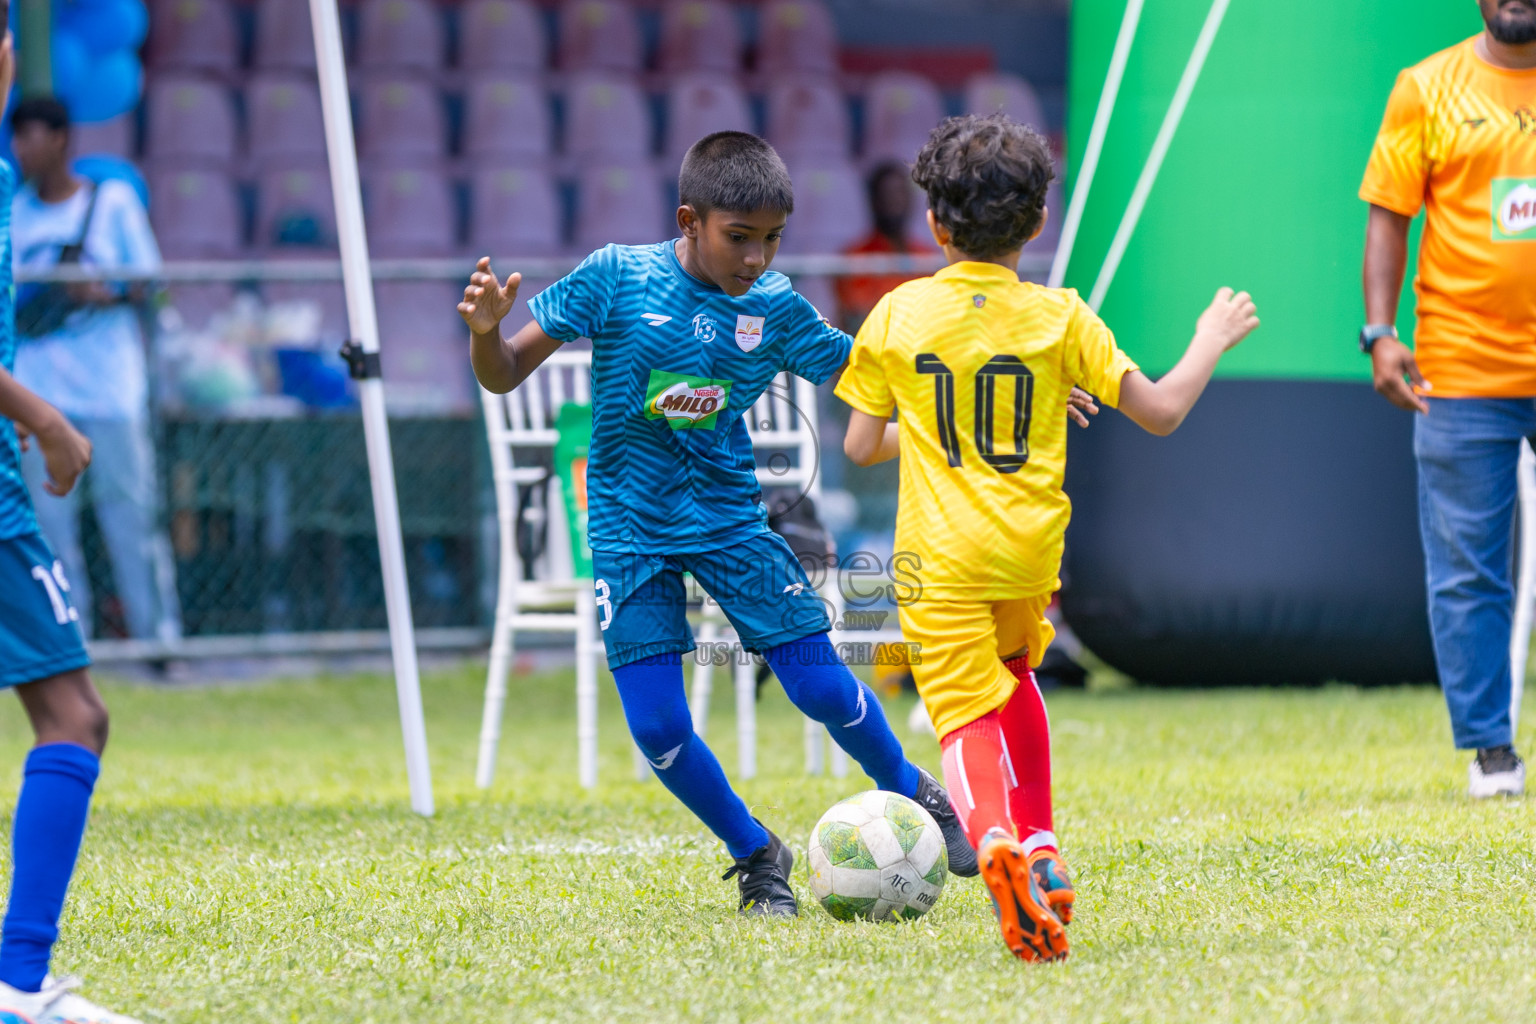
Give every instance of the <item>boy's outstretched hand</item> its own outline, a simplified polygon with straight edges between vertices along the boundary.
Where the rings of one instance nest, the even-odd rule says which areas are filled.
[[[477,334],[488,334],[496,331],[500,323],[510,312],[515,301],[521,280],[521,273],[513,272],[503,285],[491,269],[489,257],[483,257],[478,262],[464,293],[464,300],[456,306],[471,331]]]
[[[1229,350],[1240,342],[1260,324],[1252,297],[1245,291],[1234,294],[1233,288],[1221,287],[1211,304],[1198,320],[1196,333],[1197,337],[1204,336],[1220,343],[1222,352]]]
[[[1072,386],[1067,401],[1067,410],[1069,417],[1081,427],[1086,428],[1090,425],[1088,415],[1097,415],[1099,409],[1092,395],[1078,387]]]
[[[32,443],[36,443],[43,454],[48,477],[43,486],[51,494],[62,497],[69,493],[92,460],[92,443],[62,416],[58,416],[44,425],[36,436],[25,426],[19,422],[14,425],[22,451],[28,451]]]

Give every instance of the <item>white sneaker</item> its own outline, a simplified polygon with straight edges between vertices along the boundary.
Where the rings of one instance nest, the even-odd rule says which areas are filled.
[[[1522,796],[1525,783],[1525,764],[1511,746],[1506,745],[1499,747],[1480,749],[1469,767],[1468,793],[1472,798],[1481,799],[1502,796]]]
[[[78,980],[71,977],[56,979],[49,976],[38,993],[25,993],[0,982],[0,1024],[142,1024],[136,1019],[107,1011],[74,994],[72,990],[78,986]]]

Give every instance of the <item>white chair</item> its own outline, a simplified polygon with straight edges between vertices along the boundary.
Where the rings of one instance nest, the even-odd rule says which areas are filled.
[[[590,403],[590,351],[557,351],[521,385],[503,397],[481,390],[497,503],[500,557],[497,600],[475,779],[481,789],[491,786],[506,696],[506,684],[518,632],[571,632],[576,650],[578,763],[581,785],[590,788],[597,783],[597,659],[604,649],[596,629],[596,610],[591,580],[575,579],[571,539],[559,482],[546,464],[559,436],[552,425],[563,403]],[[764,486],[798,487],[820,500],[815,388],[806,381],[782,373],[754,407],[747,425],[761,464],[757,475]],[[739,774],[746,779],[756,775],[756,718],[754,669],[737,644],[732,652],[739,742]],[[517,541],[518,517],[525,488],[547,480],[549,489],[545,507],[530,506],[530,514],[543,517],[549,543],[526,579]],[[696,731],[703,737],[714,668],[712,657],[696,659],[692,684],[692,714]],[[732,633],[717,605],[706,597],[698,641],[710,652]],[[805,731],[807,771],[819,774],[823,769],[821,726],[807,719]],[[834,745],[831,770],[840,777],[847,773],[847,755]],[[841,619],[842,599],[834,581],[827,588],[836,621]],[[635,751],[636,778],[648,778],[646,761]]]

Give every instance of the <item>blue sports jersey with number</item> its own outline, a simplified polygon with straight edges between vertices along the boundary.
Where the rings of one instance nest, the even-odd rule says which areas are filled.
[[[36,533],[38,528],[29,496],[20,471],[20,453],[14,424],[0,416],[0,540]],[[10,222],[12,198],[16,187],[15,173],[9,163],[0,160],[0,365],[8,372],[13,371],[16,353],[16,339],[13,300],[13,281]]]
[[[592,254],[572,273],[531,300],[530,311],[543,331],[559,341],[592,338],[592,436],[588,466],[589,540],[593,550],[663,555],[719,550],[768,530],[744,415],[782,370],[822,384],[846,361],[853,339],[826,322],[780,273],[764,272],[746,294],[736,299],[684,271],[671,241],[647,246],[610,245]]]

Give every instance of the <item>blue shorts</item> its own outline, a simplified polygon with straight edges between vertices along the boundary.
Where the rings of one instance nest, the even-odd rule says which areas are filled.
[[[689,572],[720,607],[748,650],[763,651],[831,628],[828,610],[787,543],[775,533],[767,532],[724,550],[667,556],[593,551],[597,606],[610,669],[659,654],[695,650],[694,641],[686,616],[686,591],[681,575]]]
[[[62,566],[43,537],[36,533],[0,540],[0,688],[29,683],[85,667],[90,664]]]

